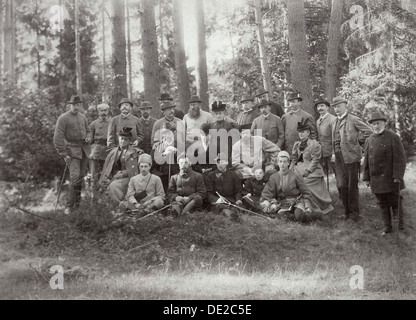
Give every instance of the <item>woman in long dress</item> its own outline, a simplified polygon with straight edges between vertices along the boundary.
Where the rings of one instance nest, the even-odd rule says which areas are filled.
[[[300,141],[295,142],[292,152],[290,169],[293,169],[296,174],[303,179],[311,191],[312,195],[313,205],[319,207],[314,209],[315,212],[318,208],[324,215],[334,210],[330,196],[325,184],[324,177],[324,171],[320,164],[321,154],[321,145],[315,139],[309,139],[311,129],[309,125],[305,123],[299,122],[297,129],[299,133]]]

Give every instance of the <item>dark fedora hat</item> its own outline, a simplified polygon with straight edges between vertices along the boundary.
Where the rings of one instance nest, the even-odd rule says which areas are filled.
[[[159,99],[160,101],[164,101],[167,100],[172,101],[173,99],[170,95],[169,93],[162,93]]]
[[[287,98],[287,101],[296,100],[294,99],[299,99],[301,101],[304,99],[301,96],[300,92],[293,92],[289,94]]]
[[[226,107],[226,104],[222,103],[222,101],[214,101],[211,106],[212,108],[212,112],[216,112],[225,111]]]
[[[127,137],[127,138],[131,138],[133,137],[132,132],[132,128],[130,127],[124,127],[118,132],[118,136]]]
[[[332,104],[330,105],[335,106],[341,103],[348,103],[348,101],[344,98],[340,96],[338,96],[334,98]]]
[[[307,120],[302,118],[300,123],[299,121],[297,124],[297,131],[311,130],[311,128],[309,124],[308,125]]]
[[[257,105],[258,108],[264,106],[270,105],[272,103],[266,99],[261,99],[259,103]]]
[[[148,101],[143,101],[140,106],[139,109],[149,108],[153,108],[150,102]]]
[[[256,91],[254,96],[257,97],[269,92],[270,91],[268,91],[263,88],[258,88]]]
[[[242,130],[250,130],[252,125],[251,123],[247,123],[249,124],[240,125],[239,127],[239,131],[241,134]]]
[[[253,101],[253,99],[250,95],[244,94],[246,95],[242,95],[240,102],[241,103],[245,102],[246,101]]]
[[[368,123],[370,123],[370,124],[375,121],[379,120],[383,120],[383,121],[387,122],[387,118],[380,112],[376,112],[372,113],[369,120],[368,119]]]
[[[120,108],[120,106],[124,103],[128,103],[132,106],[130,107],[133,107],[133,102],[127,98],[122,98],[120,102],[118,104],[118,108]]]
[[[202,103],[202,102],[199,96],[197,95],[192,95],[189,101],[187,102],[190,103],[196,103],[194,102]]]
[[[170,108],[174,108],[176,107],[176,103],[175,105],[172,101],[169,100],[167,100],[163,102],[161,109],[162,111]]]
[[[322,97],[320,97],[314,104],[314,108],[318,108],[316,107],[320,104],[324,104],[328,107],[330,107],[330,103]]]
[[[81,103],[84,101],[77,95],[72,95],[70,99],[70,101],[68,101],[68,104],[76,104]]]

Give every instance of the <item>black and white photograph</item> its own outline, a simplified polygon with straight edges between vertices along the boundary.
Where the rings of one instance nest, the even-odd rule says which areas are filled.
[[[138,307],[155,317],[203,318],[224,315],[263,318],[276,311],[277,302],[292,300],[416,300],[416,0],[0,0],[0,300],[139,300]]]

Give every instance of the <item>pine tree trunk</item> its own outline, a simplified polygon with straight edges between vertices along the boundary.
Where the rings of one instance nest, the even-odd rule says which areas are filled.
[[[206,56],[205,25],[204,13],[203,0],[196,0],[195,4],[196,12],[197,29],[198,43],[198,54],[197,77],[197,91],[202,101],[202,109],[209,112],[209,105],[208,82],[207,67]]]
[[[103,102],[107,101],[106,84],[106,61],[105,34],[105,0],[102,0],[101,21],[102,19],[102,49],[103,53],[102,60],[102,102]]]
[[[77,95],[81,97],[82,95],[82,83],[81,62],[80,44],[79,25],[79,0],[75,0],[75,37],[76,59],[76,81]]]
[[[64,9],[60,9],[59,13],[60,17],[60,21],[59,40],[59,101],[66,101],[65,86],[65,82],[63,74],[64,74],[64,64],[62,59],[63,57],[63,41],[64,25],[64,21],[63,10]],[[63,6],[63,0],[59,0],[59,4],[60,8],[64,7]]]
[[[125,0],[126,12],[127,32],[127,47],[128,67],[128,93],[129,99],[132,99],[132,68],[131,49],[130,29],[129,5],[128,0]]]
[[[3,29],[4,35],[4,63],[3,61],[4,67],[4,73],[7,77],[7,80],[9,84],[15,83],[15,72],[14,65],[15,51],[14,53],[15,43],[14,29],[13,25],[14,23],[13,4],[13,0],[6,0],[5,12],[4,31]]]
[[[3,52],[3,0],[0,0],[0,79],[2,79],[2,74],[3,68],[2,64]]]
[[[338,0],[333,3],[330,20],[329,29],[329,33],[327,57],[326,63],[325,88],[325,96],[331,103],[336,94],[336,89],[339,83],[338,67],[339,61],[339,49],[341,36],[341,32],[340,28],[342,23],[343,10],[344,4],[344,0]]]
[[[259,48],[259,52],[263,82],[263,86],[265,90],[269,92],[269,96],[272,97],[270,70],[267,58],[265,40],[263,28],[262,16],[261,7],[261,0],[255,0],[255,14],[257,29],[256,31]]]
[[[312,91],[310,73],[308,63],[308,51],[306,41],[306,34],[305,15],[304,0],[288,0],[287,3],[289,45],[291,79],[293,89],[300,92],[303,98],[302,105],[302,109],[308,112],[312,115],[315,115],[315,111],[312,104],[313,101],[312,96]]]
[[[188,102],[190,97],[189,80],[189,76],[186,63],[186,58],[184,44],[183,17],[183,8],[181,0],[173,0],[173,17],[174,27],[175,59],[175,66],[177,78],[178,92],[179,93],[178,104],[181,110],[186,113],[188,109]]]
[[[126,64],[126,46],[125,23],[125,9],[124,0],[113,0],[112,3],[113,12],[112,21],[113,26],[112,31],[112,67],[114,74],[114,85],[112,101],[112,105],[116,107],[122,98],[127,96]]]
[[[145,99],[151,103],[153,107],[152,111],[152,115],[156,117],[160,116],[160,108],[158,99],[160,83],[159,68],[157,35],[156,34],[155,14],[153,0],[142,0],[142,4],[143,12],[140,19],[141,25],[142,46],[143,56],[144,84],[144,89]]]

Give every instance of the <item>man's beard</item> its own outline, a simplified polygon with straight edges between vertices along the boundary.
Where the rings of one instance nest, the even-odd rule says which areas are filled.
[[[142,117],[145,119],[148,119],[150,115],[149,113],[142,113]]]
[[[190,109],[189,111],[189,115],[191,118],[195,118],[194,119],[199,117],[201,112],[200,113],[200,109]]]

